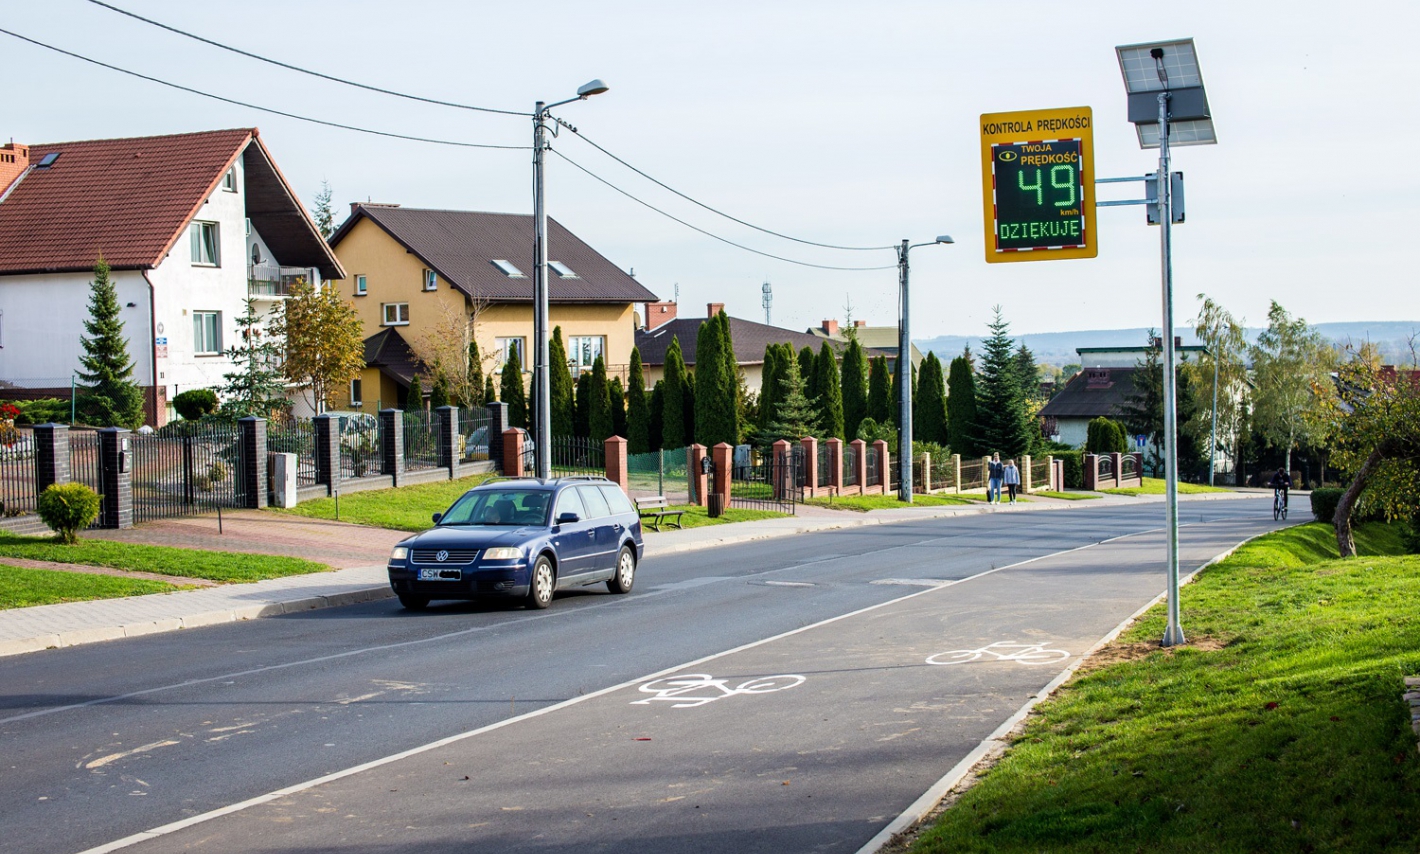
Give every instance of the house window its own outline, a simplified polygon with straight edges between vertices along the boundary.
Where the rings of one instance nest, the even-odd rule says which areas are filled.
[[[433,291],[437,290],[437,275],[434,270],[425,269],[423,272],[423,290],[428,291]]]
[[[509,261],[500,259],[495,259],[490,262],[507,276],[511,278],[526,278],[525,274]]]
[[[223,177],[222,186],[223,190],[230,192],[237,192],[237,179],[235,166],[232,166]]]
[[[350,404],[352,408],[361,407],[363,403],[362,390],[362,380],[357,378],[350,381]]]
[[[217,222],[193,222],[190,229],[192,261],[193,265],[220,266],[219,243],[219,228]]]
[[[217,355],[222,352],[221,337],[221,312],[195,311],[193,315],[194,323],[194,353],[198,355]]]
[[[578,278],[577,274],[562,262],[556,261],[552,261],[548,264],[560,278]]]
[[[382,324],[388,326],[395,325],[407,325],[409,322],[409,310],[408,303],[386,303],[382,305],[384,322]]]
[[[591,370],[595,359],[600,356],[604,358],[605,336],[574,336],[569,339],[569,347],[568,354],[570,367],[575,377],[585,370]]]
[[[518,354],[519,368],[526,371],[528,362],[528,355],[526,349],[526,339],[522,337],[513,337],[511,338],[497,338],[496,343],[498,358],[498,364],[500,368],[509,361],[511,347],[516,346]]]
[[[367,294],[367,277],[364,275],[355,275],[355,285],[354,296],[363,296]]]

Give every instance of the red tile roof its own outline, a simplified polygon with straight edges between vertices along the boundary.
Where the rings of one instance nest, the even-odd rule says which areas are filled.
[[[0,274],[83,271],[91,269],[99,254],[115,269],[150,269],[159,263],[250,140],[257,136],[256,129],[234,129],[175,135],[31,145],[31,169],[0,204]],[[49,169],[35,166],[51,152],[60,154]]]

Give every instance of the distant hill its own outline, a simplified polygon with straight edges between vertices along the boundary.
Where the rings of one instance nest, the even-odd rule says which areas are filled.
[[[1093,330],[1014,335],[1017,344],[1025,344],[1035,355],[1037,362],[1059,366],[1078,362],[1077,347],[1120,347],[1141,346],[1147,341],[1148,329],[1142,327],[1130,329]],[[1414,335],[1420,348],[1420,321],[1375,321],[1367,322],[1315,323],[1315,328],[1332,341],[1341,344],[1356,344],[1368,340],[1380,346],[1386,362],[1409,361],[1409,339]],[[956,336],[948,335],[913,342],[924,352],[933,351],[942,359],[956,358],[969,345],[975,354],[981,351],[982,336]],[[1186,344],[1198,344],[1191,328],[1178,328],[1175,333]],[[1245,330],[1250,341],[1255,341],[1262,328],[1250,327]]]

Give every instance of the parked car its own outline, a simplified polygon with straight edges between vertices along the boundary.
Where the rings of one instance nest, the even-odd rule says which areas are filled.
[[[603,477],[579,476],[555,479],[501,479],[470,489],[443,514],[433,514],[434,527],[395,545],[387,566],[390,585],[405,609],[422,610],[431,600],[494,597],[522,599],[529,608],[548,608],[556,591],[604,582],[612,593],[630,593],[644,548],[638,511],[618,486]]]

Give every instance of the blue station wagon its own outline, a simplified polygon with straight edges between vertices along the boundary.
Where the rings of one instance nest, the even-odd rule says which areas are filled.
[[[529,608],[548,608],[556,591],[604,582],[613,593],[629,593],[644,549],[640,519],[633,504],[617,485],[602,477],[578,476],[548,480],[506,479],[485,483],[466,492],[445,513],[433,515],[434,527],[395,545],[387,567],[391,587],[405,608],[417,610],[426,607],[431,600],[494,597],[522,599]]]

